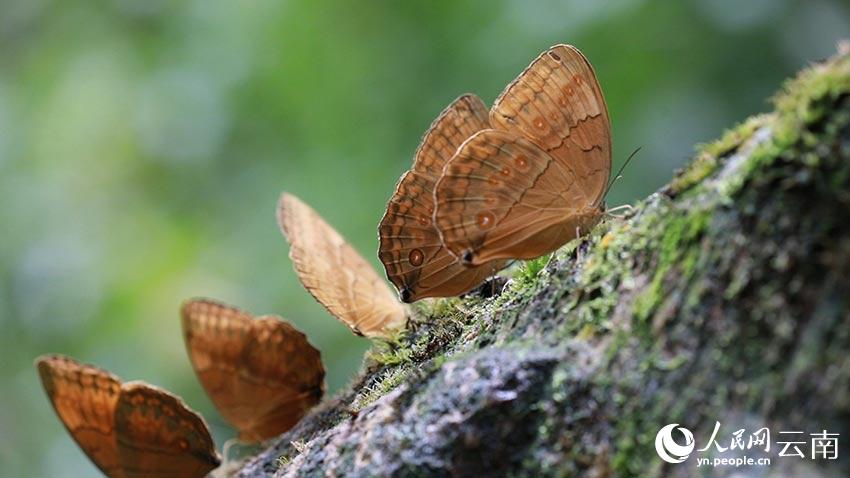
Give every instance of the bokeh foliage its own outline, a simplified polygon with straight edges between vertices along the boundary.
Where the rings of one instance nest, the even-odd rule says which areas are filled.
[[[435,115],[456,96],[471,90],[489,102],[543,49],[557,42],[575,43],[591,60],[603,85],[613,122],[615,165],[638,146],[644,147],[608,200],[615,205],[648,195],[686,161],[695,143],[713,138],[725,127],[766,107],[765,99],[806,62],[829,56],[838,38],[850,36],[850,8],[841,0],[701,0],[666,2],[644,0],[357,2],[112,0],[108,1],[0,0],[0,395],[0,473],[4,476],[90,476],[94,471],[62,429],[41,390],[31,361],[42,352],[62,352],[109,369],[126,379],[142,379],[174,391],[206,416],[220,442],[231,436],[194,379],[180,337],[177,310],[182,299],[199,295],[219,298],[258,313],[278,313],[297,324],[324,353],[331,392],[354,372],[368,344],[329,317],[298,285],[273,216],[279,191],[287,189],[309,202],[376,264],[376,226],[397,178],[408,167],[419,138]]]

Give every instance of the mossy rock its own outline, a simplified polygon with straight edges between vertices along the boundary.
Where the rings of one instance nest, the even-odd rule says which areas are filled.
[[[701,146],[693,162],[661,190],[635,206],[627,218],[609,218],[586,237],[564,246],[547,265],[547,258],[522,265],[499,295],[437,300],[417,306],[407,333],[374,346],[356,380],[240,469],[239,476],[596,476],[728,476],[731,472],[762,476],[846,476],[850,461],[841,441],[850,435],[850,203],[850,55],[846,52],[804,71],[775,97],[776,111],[746,120],[714,143]],[[692,430],[700,447],[708,440],[717,420],[722,424],[720,438],[728,441],[734,430],[767,427],[773,432],[770,467],[696,467],[696,457],[737,457],[743,453],[697,452],[682,464],[667,464],[656,454],[654,442],[660,427],[675,422]],[[840,434],[838,460],[778,457],[777,433],[784,430],[823,431]]]

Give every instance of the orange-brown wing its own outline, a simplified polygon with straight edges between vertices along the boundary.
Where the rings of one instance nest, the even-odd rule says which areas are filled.
[[[195,371],[208,394],[224,418],[238,430],[240,439],[245,442],[256,442],[281,434],[293,426],[322,396],[324,371],[318,351],[311,346],[304,335],[282,320],[271,317],[252,318],[249,314],[230,306],[208,299],[197,299],[186,302],[181,311],[185,342]]]
[[[324,392],[324,370],[319,351],[310,344],[305,335],[277,316],[261,316],[253,321],[251,339],[242,357],[247,369],[262,385],[256,389],[257,415],[252,428],[245,431],[244,438],[249,441],[259,441],[279,435],[293,427],[314,406],[319,402]]]
[[[115,425],[118,454],[123,467],[123,477],[130,478],[162,477],[167,478],[201,478],[220,465],[220,460],[206,424],[198,414],[187,407],[182,400],[166,391],[142,382],[130,382],[123,385],[115,410]]]
[[[490,121],[494,128],[518,132],[536,143],[546,152],[574,172],[584,194],[582,206],[597,206],[601,204],[611,170],[611,138],[609,118],[602,92],[591,65],[577,48],[567,45],[557,45],[544,52],[536,59],[513,81],[497,99],[491,110]]]
[[[533,142],[512,131],[485,130],[476,134],[461,146],[458,152],[446,166],[444,172],[435,189],[436,208],[434,222],[445,246],[465,264],[478,265],[492,260],[509,258],[522,259],[537,257],[555,249],[576,236],[576,228],[596,215],[597,209],[581,208],[584,193],[572,171],[550,156]]]
[[[441,176],[445,164],[455,153],[460,145],[476,132],[490,127],[487,107],[479,97],[473,94],[466,94],[457,98],[438,115],[424,135],[414,155],[414,161],[412,169],[420,175],[428,178],[432,184]]]
[[[106,371],[93,366],[80,363],[70,358],[58,355],[46,355],[37,359],[36,364],[44,388],[57,414],[72,437],[99,469],[108,476],[114,478],[123,476],[116,445],[113,413],[119,397],[121,384],[118,378]]]
[[[413,302],[426,297],[444,297],[462,294],[479,284],[503,264],[490,264],[473,268],[463,266],[443,246],[432,222],[434,209],[433,196],[434,185],[442,173],[445,164],[455,153],[460,145],[474,133],[489,127],[487,107],[476,95],[465,95],[458,98],[445,109],[432,124],[416,151],[413,168],[401,177],[392,196],[379,226],[379,257],[385,268],[388,279],[395,285],[403,302]]]
[[[386,336],[389,330],[403,327],[406,322],[406,313],[403,306],[366,260],[311,208],[294,196],[283,192],[278,204],[277,218],[282,231],[290,244],[290,256],[300,281],[312,296],[334,316],[358,334],[373,337]]]
[[[181,318],[184,340],[189,357],[196,374],[207,394],[226,421],[239,430],[244,430],[253,420],[249,417],[245,417],[240,407],[243,399],[251,400],[251,396],[245,393],[242,386],[247,383],[239,376],[245,346],[250,340],[252,316],[242,311],[207,299],[195,299],[184,302],[181,308]]]

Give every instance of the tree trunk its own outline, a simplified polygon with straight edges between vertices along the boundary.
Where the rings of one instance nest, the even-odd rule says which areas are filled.
[[[846,51],[803,72],[777,95],[775,112],[750,118],[713,143],[702,146],[693,161],[666,186],[637,205],[625,218],[608,218],[589,235],[565,246],[547,266],[545,258],[525,264],[497,297],[468,296],[418,304],[407,333],[394,342],[376,344],[355,381],[242,467],[238,476],[534,476],[826,476],[846,476],[850,468],[850,200],[850,54]],[[669,423],[691,430],[696,447],[683,463],[666,463],[656,451],[656,433]],[[838,459],[812,458],[812,433],[839,433]],[[770,457],[770,466],[696,466],[699,459],[746,457]],[[743,429],[744,450],[701,449],[709,442],[718,421],[717,444],[727,449],[737,430]],[[770,452],[760,445],[745,448],[754,432],[764,427],[770,431]],[[805,458],[781,456],[782,442],[800,441]],[[671,435],[680,446],[688,442],[680,430]],[[792,437],[780,431],[805,432]]]

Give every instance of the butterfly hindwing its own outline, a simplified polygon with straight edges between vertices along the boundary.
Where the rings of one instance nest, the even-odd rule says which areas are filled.
[[[114,411],[121,392],[121,384],[119,379],[105,370],[58,355],[47,355],[37,359],[37,368],[44,388],[57,414],[71,436],[99,469],[109,476],[120,476],[121,469],[115,440],[114,419]]]
[[[123,478],[144,478],[154,476],[166,478],[199,477],[205,476],[220,464],[208,427],[199,415],[187,407],[181,399],[160,388],[138,381],[125,383],[115,410],[115,424],[118,454],[123,466]]]
[[[268,316],[255,318],[250,314],[234,307],[209,299],[194,299],[184,303],[181,312],[186,347],[197,375],[208,395],[224,418],[237,429],[241,442],[258,442],[278,435],[288,430],[304,416],[308,410],[320,400],[323,390],[324,370],[319,353],[307,340],[305,335],[278,317]],[[268,419],[273,414],[277,419]]]
[[[102,369],[59,355],[48,355],[39,358],[36,363],[45,390],[61,420],[80,447],[105,474],[112,478],[172,477],[201,478],[220,464],[208,427],[201,417],[189,408],[177,397],[166,391],[142,382],[122,383],[119,378]]]

